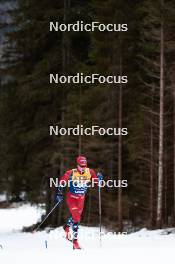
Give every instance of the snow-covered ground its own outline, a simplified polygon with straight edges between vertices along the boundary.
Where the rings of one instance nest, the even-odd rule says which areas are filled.
[[[104,232],[102,239],[102,245],[100,248],[98,229],[96,228],[80,227],[80,243],[84,249],[80,251],[76,250],[77,251],[72,250],[72,244],[64,239],[62,228],[58,228],[47,233],[46,231],[38,232],[33,234],[19,232],[23,226],[29,226],[39,220],[42,212],[42,210],[34,206],[27,204],[17,208],[5,209],[0,209],[0,264],[30,264],[39,263],[43,264],[58,263],[73,263],[77,262],[86,263],[109,263],[109,262],[122,264],[129,263],[140,264],[147,263],[167,263],[169,264],[174,263],[175,233],[167,235],[162,230],[150,231],[143,229],[141,231],[128,235],[118,235]]]

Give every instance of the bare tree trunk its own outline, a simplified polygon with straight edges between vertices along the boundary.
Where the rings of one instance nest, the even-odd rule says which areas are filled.
[[[70,61],[69,40],[66,32],[63,33],[62,48],[62,71],[65,76],[68,72],[68,68]],[[66,102],[66,98],[65,89],[63,89],[62,92],[62,108],[61,119],[61,123],[64,128],[65,125],[65,120]],[[60,167],[60,171],[61,175],[63,174],[64,170],[64,155],[65,155],[64,151],[64,147],[65,141],[64,137],[61,137],[61,156]],[[70,10],[71,0],[64,0],[64,22],[65,24],[67,23],[69,8]]]
[[[63,35],[62,44],[62,71],[65,76],[67,72],[67,43],[66,34],[64,31]],[[62,175],[64,171],[64,139],[62,136],[60,139],[61,154],[60,152],[60,174]],[[63,89],[62,92],[62,101],[61,118],[61,124],[64,128],[65,122],[65,89]],[[67,20],[67,8],[68,8],[67,4],[67,0],[64,0],[64,17],[63,19],[65,24]]]
[[[152,124],[151,122],[151,127],[150,144],[150,227],[152,230],[154,223],[154,171],[153,166],[154,162],[153,157],[153,129]]]
[[[162,217],[163,221],[166,226],[168,225],[168,207],[167,209],[168,205],[167,201],[168,187],[168,181],[167,177],[164,177],[164,181],[163,186],[164,194],[163,201],[164,207],[163,209],[164,213]],[[164,166],[164,173],[166,176],[167,170],[167,154],[168,153],[164,154],[165,159]]]
[[[118,224],[119,232],[122,232],[123,230],[123,218],[122,201],[122,188],[121,186],[118,190]],[[122,179],[122,135],[119,135],[118,142],[118,179],[121,183]],[[122,84],[120,84],[119,91],[119,112],[118,116],[119,120],[119,128],[122,128]],[[120,52],[120,75],[122,75],[122,55]]]
[[[163,194],[163,153],[164,149],[163,145],[164,137],[164,27],[163,16],[162,18],[161,24],[160,45],[160,104],[159,123],[159,148],[158,167],[158,190],[157,209],[157,227],[160,228],[162,227],[162,222]],[[162,6],[162,10],[163,9],[164,1],[162,0],[161,2]]]
[[[155,184],[154,167],[154,137],[153,120],[153,115],[151,111],[150,114],[150,149],[150,218],[149,225],[152,230],[155,226],[155,210],[154,212],[155,196],[156,191],[155,188]],[[155,88],[153,88],[152,93],[152,99],[151,106],[151,110],[154,111],[154,98]]]
[[[70,58],[69,49],[69,42],[66,31],[63,33],[62,46],[62,71],[65,76],[68,72],[68,67]],[[60,173],[62,176],[64,172],[65,162],[65,138],[62,136],[60,139],[60,150],[61,148],[60,155]],[[61,123],[62,127],[65,127],[65,120],[66,102],[66,98],[65,89],[63,89],[62,92],[62,102]],[[71,0],[64,0],[64,17],[63,19],[65,24],[67,23],[68,13],[70,8],[71,2]],[[61,223],[62,207],[61,205],[60,207],[58,219],[58,224],[60,224]]]
[[[79,123],[81,126],[82,122],[82,111],[81,106],[82,108],[81,103],[82,92],[82,88],[80,85],[79,96],[80,101],[79,106]],[[81,132],[79,136],[78,147],[78,154],[81,155],[82,153],[82,139]]]
[[[173,87],[173,115],[174,123],[173,121],[174,126],[173,131],[174,129],[173,134],[174,140],[172,141],[174,141],[173,156],[174,156],[173,159],[173,167],[174,183],[174,194],[173,192],[174,198],[173,196],[174,200],[173,198],[174,202],[173,211],[173,223],[175,226],[175,84]],[[174,80],[174,84],[175,82],[175,78],[173,78]],[[175,66],[174,64],[174,68],[175,70]]]

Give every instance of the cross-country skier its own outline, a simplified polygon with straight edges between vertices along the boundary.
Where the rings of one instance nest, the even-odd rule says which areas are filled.
[[[59,185],[58,190],[56,197],[56,201],[62,201],[63,199],[63,195],[62,188],[63,190],[63,185],[67,184],[69,188],[69,192],[67,194],[66,200],[71,216],[67,221],[64,227],[65,232],[66,236],[66,239],[70,240],[70,227],[72,227],[73,233],[73,241],[72,239],[74,249],[81,249],[81,248],[78,242],[78,229],[81,218],[82,212],[84,207],[85,195],[87,191],[88,185],[90,183],[93,181],[98,186],[98,182],[103,179],[101,174],[99,173],[97,178],[95,171],[87,167],[87,159],[83,156],[79,156],[77,159],[77,168],[69,170],[63,175],[59,181]]]

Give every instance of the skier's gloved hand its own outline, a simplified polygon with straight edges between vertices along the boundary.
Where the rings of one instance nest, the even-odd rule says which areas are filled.
[[[63,194],[57,194],[55,200],[58,204],[59,201],[59,203],[63,201]]]
[[[63,200],[63,195],[62,188],[60,187],[58,187],[57,193],[55,199],[56,202],[62,202]]]
[[[98,172],[97,174],[98,180],[99,181],[98,186],[101,187],[101,181],[103,181],[103,177],[102,173]]]
[[[103,180],[103,176],[102,173],[98,172],[97,175],[99,181],[102,181]]]

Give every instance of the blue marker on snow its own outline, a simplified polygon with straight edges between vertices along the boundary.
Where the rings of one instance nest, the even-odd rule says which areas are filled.
[[[45,241],[45,245],[46,249],[48,248],[48,244],[46,239]]]

